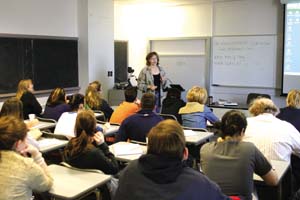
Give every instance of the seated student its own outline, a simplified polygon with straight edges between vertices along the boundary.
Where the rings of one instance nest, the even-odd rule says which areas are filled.
[[[21,101],[14,97],[11,98],[6,100],[3,104],[2,109],[1,107],[0,117],[11,116],[23,121],[23,105]],[[38,148],[38,144],[36,140],[42,135],[41,131],[38,129],[33,127],[38,124],[39,120],[35,119],[30,121],[26,119],[25,123],[28,129],[28,133],[26,138],[28,143]]]
[[[51,93],[47,101],[44,113],[43,112],[43,117],[46,118],[53,119],[57,121],[59,121],[58,120],[62,114],[62,113],[71,111],[70,104],[69,106],[66,102],[66,94],[63,88],[55,88]]]
[[[71,165],[78,168],[93,169],[97,169],[102,171],[107,174],[116,174],[118,171],[118,164],[114,157],[114,155],[110,152],[108,147],[104,140],[104,136],[101,132],[96,130],[96,119],[93,112],[90,110],[86,110],[81,112],[77,115],[75,127],[76,137],[72,138],[69,142],[64,151],[64,155],[67,162]]]
[[[300,90],[294,90],[296,89],[289,91],[286,101],[287,107],[280,109],[280,113],[276,117],[280,119],[286,121],[290,123],[300,132]]]
[[[253,173],[255,173],[262,177],[265,182],[270,185],[276,185],[278,181],[277,179],[277,175],[268,161],[254,144],[242,141],[247,124],[246,118],[242,112],[232,110],[226,113],[222,118],[222,120],[219,126],[222,137],[216,141],[204,144],[200,151],[201,167],[205,175],[206,175],[220,186],[223,192],[228,195],[236,196],[240,196],[244,199],[248,200],[252,200],[253,184]],[[243,175],[238,177],[237,174]]]
[[[186,104],[181,98],[181,91],[176,88],[169,88],[167,92],[167,95],[165,99],[163,100],[162,105],[162,109],[161,113],[164,114],[170,114],[175,116],[180,124],[182,124],[182,119],[180,114],[178,113],[180,108],[185,106]]]
[[[132,115],[136,113],[140,110],[139,100],[137,98],[137,88],[135,87],[129,87],[131,88],[127,88],[124,93],[125,97],[125,101],[122,102],[114,111],[110,119],[110,123],[122,124],[123,120]]]
[[[160,117],[160,116],[153,112],[153,111],[155,107],[155,96],[151,93],[146,93],[142,96],[141,103],[141,110],[135,114],[129,117],[123,121],[116,136],[116,142],[121,141],[133,140],[142,142],[146,142],[146,139],[147,135],[151,128],[164,119]]]
[[[280,113],[276,117],[280,119],[286,121],[290,123],[300,132],[300,90],[296,90],[294,89],[290,91],[289,92],[286,101],[287,107],[280,109]],[[296,189],[300,188],[300,158],[292,154],[291,159],[292,172],[294,176],[294,180],[296,181],[294,184]],[[299,193],[299,198],[300,196],[300,191]]]
[[[185,145],[185,139],[183,131],[179,123],[173,120],[164,120],[152,128],[148,136],[148,145],[147,154],[142,156],[137,160],[133,161],[121,172],[119,180],[119,186],[115,196],[115,200],[150,200],[154,199],[185,200],[196,200],[200,199],[211,200],[215,200],[230,199],[223,195],[218,186],[202,174],[195,170],[188,167],[185,163],[188,157],[188,151]]]
[[[278,110],[274,103],[270,99],[264,98],[260,98],[253,101],[252,105],[249,106],[249,111],[254,117],[247,118],[248,124],[245,134],[244,141],[253,142],[259,150],[270,160],[280,160],[290,162],[290,158],[292,154],[293,154],[299,157],[300,155],[300,134],[295,127],[291,124],[285,121],[279,119],[275,117],[278,111]]]
[[[11,200],[32,199],[32,190],[42,192],[50,190],[52,186],[53,181],[47,170],[47,166],[40,152],[34,147],[26,143],[27,128],[24,122],[14,117],[7,117],[0,117],[0,195],[0,199]],[[31,158],[28,157],[30,154]]]
[[[91,83],[90,84],[86,91],[86,97],[85,95],[86,100],[86,104],[90,109],[95,110],[99,110],[103,112],[107,121],[109,121],[110,118],[114,110],[113,110],[107,102],[102,98],[101,97],[101,91],[102,91],[101,87],[101,83],[99,81],[95,81]]]
[[[199,86],[193,86],[188,92],[186,97],[188,102],[187,103],[185,107],[183,107],[179,110],[179,114],[181,114],[182,118],[182,125],[186,127],[197,128],[206,128],[207,121],[211,122],[212,124],[218,121],[220,121],[219,120],[210,109],[205,104],[207,100],[207,92],[205,88],[197,87]]]
[[[71,101],[69,102],[71,109],[71,111],[70,112],[66,112],[62,114],[57,123],[54,132],[54,134],[57,134],[64,135],[69,138],[75,137],[75,132],[74,130],[76,119],[78,112],[82,111],[84,108],[84,96],[80,94],[74,94],[72,97]]]
[[[28,79],[24,79],[26,80],[21,80],[18,85],[18,89],[16,94],[16,98],[22,101],[23,105],[23,113],[24,119],[28,119],[30,117],[27,115],[32,114],[36,114],[34,115],[40,116],[42,109],[41,105],[39,103],[33,93],[34,91],[32,80]]]

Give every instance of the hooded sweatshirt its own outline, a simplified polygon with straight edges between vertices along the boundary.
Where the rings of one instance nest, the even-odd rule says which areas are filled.
[[[131,162],[128,167],[124,169],[120,176],[118,189],[115,196],[114,200],[169,200],[217,200],[230,199],[224,195],[223,195],[219,187],[199,172],[188,167],[179,159],[169,157],[150,154],[146,154],[137,160]]]

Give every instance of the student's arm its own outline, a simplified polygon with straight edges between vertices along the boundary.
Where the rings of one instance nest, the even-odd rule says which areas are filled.
[[[34,147],[30,145],[21,153],[30,153],[34,161],[25,173],[28,173],[29,178],[28,183],[29,187],[33,190],[37,191],[42,192],[50,190],[53,184],[53,180],[49,173],[47,169],[47,166],[40,152]]]
[[[219,121],[218,117],[210,110],[211,109],[205,106],[204,108],[205,110],[205,116],[208,121],[212,123],[214,123],[218,121]]]
[[[278,179],[277,174],[275,170],[273,170],[271,165],[264,155],[261,153],[259,149],[257,149],[254,145],[255,151],[255,158],[254,163],[255,167],[254,171],[257,175],[261,176],[267,185],[271,185],[274,186],[278,184]]]
[[[109,149],[106,143],[102,143],[102,144],[98,146],[98,148],[99,150],[95,152],[95,159],[97,167],[97,169],[101,170],[102,171],[106,174],[114,174],[118,173],[119,169],[118,163],[114,156],[109,150]]]
[[[278,178],[277,174],[275,170],[271,169],[268,173],[262,176],[261,176],[264,181],[267,185],[276,186],[278,183]]]

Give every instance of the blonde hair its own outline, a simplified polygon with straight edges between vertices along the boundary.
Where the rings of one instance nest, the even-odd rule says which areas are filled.
[[[287,97],[286,102],[287,106],[295,108],[298,108],[299,110],[300,106],[300,90],[292,89],[294,90],[290,90]]]
[[[94,87],[90,86],[89,86],[86,91],[85,96],[85,103],[89,108],[93,110],[97,110],[100,109],[102,102],[101,97],[100,95]]]
[[[17,99],[21,99],[22,95],[26,92],[28,91],[28,89],[32,83],[32,80],[30,79],[24,79],[19,82],[17,91],[16,96]]]
[[[265,98],[256,98],[251,104],[249,108],[249,111],[252,115],[257,116],[264,113],[270,113],[274,115],[276,115],[278,113],[278,109],[271,99]]]
[[[207,100],[207,90],[204,88],[197,86],[193,86],[190,90],[189,88],[188,94],[187,92],[186,98],[188,102],[197,102],[201,104],[205,104]]]

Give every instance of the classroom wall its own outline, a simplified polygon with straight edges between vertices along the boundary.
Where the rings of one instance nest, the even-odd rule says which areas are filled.
[[[281,80],[281,60],[282,52],[279,50],[282,49],[282,11],[283,7],[278,0],[236,0],[234,1],[220,0],[207,3],[176,4],[178,5],[164,3],[160,5],[154,3],[150,4],[127,3],[115,3],[115,39],[125,40],[129,40],[129,65],[135,69],[135,74],[138,75],[139,71],[145,64],[145,56],[149,49],[149,40],[152,38],[192,37],[238,35],[250,35],[273,34],[278,36],[277,48],[276,69],[277,78],[276,79],[276,89],[252,88],[241,88],[209,87],[210,94],[214,96],[215,100],[222,98],[241,103],[245,103],[247,94],[251,92],[268,93],[271,95],[277,105],[281,107],[285,105],[284,97],[279,97]]]
[[[24,1],[14,0],[0,0],[0,34],[5,35],[9,34],[16,35],[30,35],[47,36],[70,37],[78,37],[79,41],[79,84],[82,88],[80,92],[84,91],[90,81],[97,80],[101,80],[103,87],[103,95],[106,99],[108,89],[113,87],[113,77],[107,77],[107,71],[113,71],[114,67],[114,63],[113,51],[114,43],[113,9],[113,0],[36,0],[28,0]],[[43,106],[46,102],[48,94],[40,95],[38,99]],[[0,108],[3,100],[0,99]]]
[[[25,0],[27,1],[19,0],[0,0],[0,34],[16,34],[37,35],[60,36],[73,37],[77,37],[77,4],[76,0],[50,0]]]

